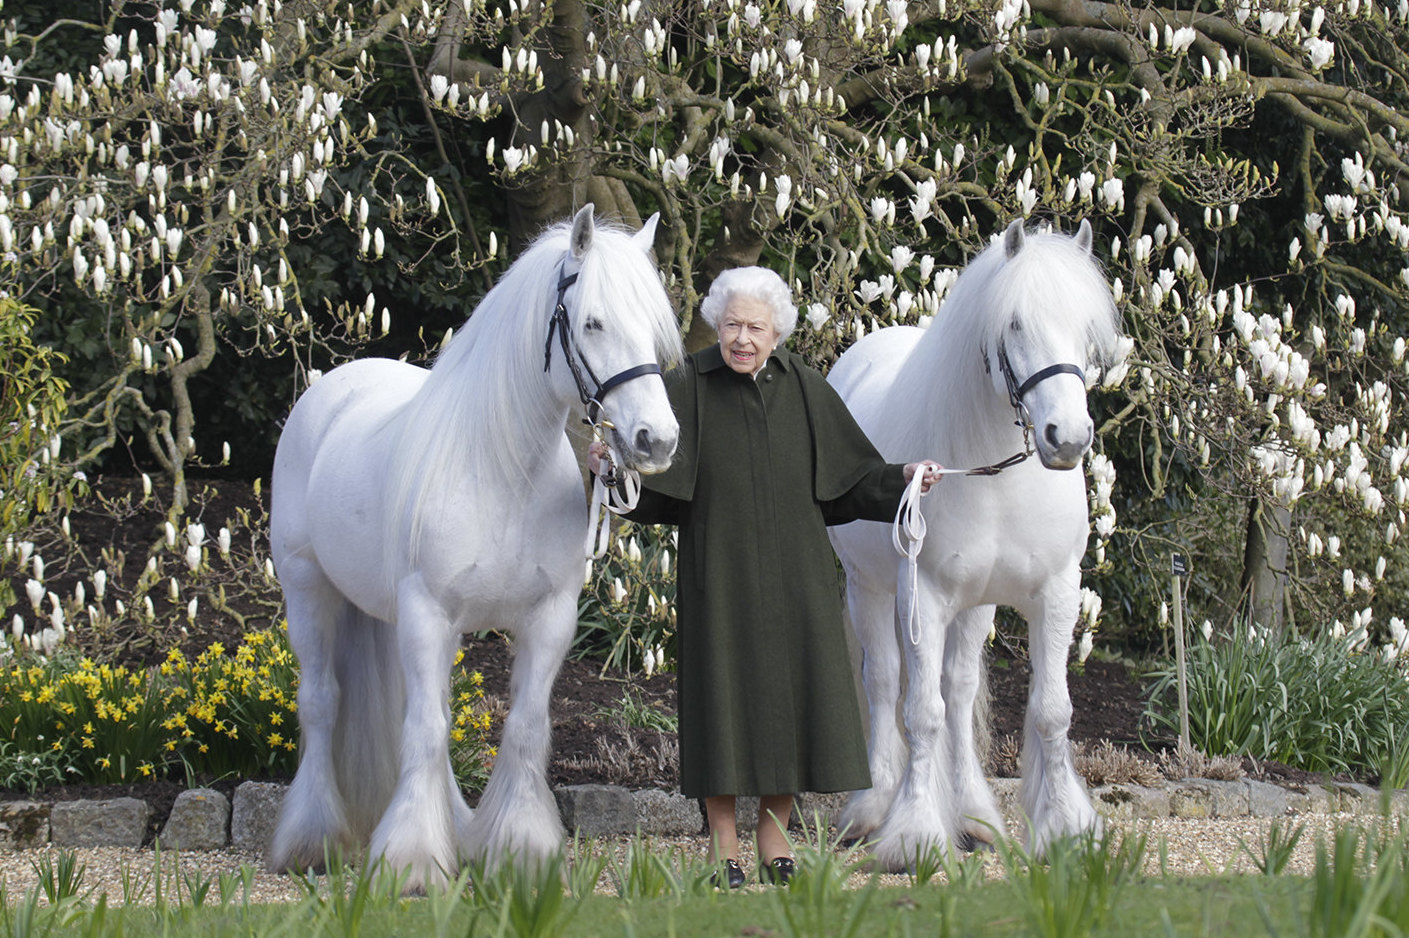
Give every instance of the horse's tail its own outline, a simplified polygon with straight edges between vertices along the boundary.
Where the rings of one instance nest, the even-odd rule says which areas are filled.
[[[348,827],[357,843],[367,844],[375,827],[388,806],[396,786],[405,695],[403,675],[393,625],[370,616],[348,602],[341,614],[334,649],[334,669],[340,692],[334,750],[337,783],[343,798]]]

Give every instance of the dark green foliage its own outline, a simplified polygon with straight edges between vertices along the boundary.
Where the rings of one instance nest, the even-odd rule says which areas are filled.
[[[1409,719],[1409,686],[1395,667],[1372,650],[1357,650],[1344,638],[1322,633],[1309,638],[1259,632],[1243,628],[1191,644],[1188,655],[1188,694],[1191,743],[1207,755],[1249,755],[1309,770],[1336,773],[1374,771],[1397,746]],[[1152,727],[1164,733],[1178,732],[1176,675],[1172,666],[1155,673],[1146,716]]]

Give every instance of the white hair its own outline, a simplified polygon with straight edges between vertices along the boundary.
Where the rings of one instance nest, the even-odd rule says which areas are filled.
[[[797,324],[797,308],[793,305],[790,289],[778,274],[767,268],[753,266],[727,269],[718,274],[701,302],[700,313],[717,333],[721,318],[734,298],[741,296],[761,301],[769,305],[773,313],[773,325],[778,334],[778,345],[784,343]]]

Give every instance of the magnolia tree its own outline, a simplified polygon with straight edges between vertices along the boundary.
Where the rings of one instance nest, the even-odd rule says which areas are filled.
[[[116,4],[103,20],[53,19],[28,34],[33,17],[10,22],[0,65],[0,238],[7,289],[47,313],[53,334],[64,335],[63,319],[97,321],[103,353],[85,358],[98,372],[81,377],[60,437],[71,463],[87,464],[135,429],[172,483],[175,509],[185,506],[187,467],[229,460],[229,442],[201,440],[191,390],[218,356],[275,356],[287,361],[299,385],[329,343],[354,343],[389,329],[389,309],[373,295],[343,296],[323,310],[305,303],[301,271],[290,252],[336,225],[360,240],[360,258],[371,263],[382,256],[392,225],[411,223],[394,186],[410,174],[424,193],[426,172],[391,153],[370,151],[377,134],[375,115],[348,113],[379,69],[371,45],[407,22],[399,9],[387,8],[359,23],[339,16],[332,3],[185,1],[155,4]],[[360,189],[343,182],[349,164],[360,167]]]
[[[1153,5],[1136,11],[1122,4],[707,0],[690,8],[646,2],[499,5],[471,0],[442,6],[427,72],[432,98],[471,134],[490,132],[487,156],[516,211],[519,236],[585,198],[629,218],[658,207],[667,221],[663,260],[686,315],[719,268],[763,260],[792,281],[807,315],[798,345],[823,366],[864,330],[936,315],[958,265],[1013,216],[1071,224],[1090,217],[1131,339],[1128,357],[1096,380],[1106,412],[1091,465],[1096,581],[1125,594],[1127,620],[1155,620],[1157,600],[1129,585],[1131,560],[1143,578],[1168,568],[1167,550],[1192,551],[1209,572],[1215,600],[1271,626],[1293,607],[1311,611],[1309,618],[1402,646],[1392,562],[1409,490],[1405,469],[1403,298],[1409,294],[1404,192],[1408,7],[1403,3]],[[1084,606],[1090,628],[1103,605],[1092,593]],[[707,328],[690,323],[694,343],[709,341]]]
[[[410,4],[167,0],[98,24],[56,23],[34,38],[14,34],[0,111],[0,235],[29,303],[79,292],[111,313],[114,374],[69,411],[84,455],[113,442],[119,412],[140,425],[176,477],[195,452],[196,413],[182,410],[184,387],[212,355],[258,353],[302,361],[335,337],[378,331],[385,299],[346,296],[333,316],[304,309],[289,249],[330,222],[353,231],[369,260],[410,232],[444,239],[462,269],[504,256],[499,237],[470,237],[469,206],[497,192],[511,249],[585,201],[630,222],[660,210],[659,258],[695,346],[711,338],[691,313],[714,274],[732,264],[768,263],[793,283],[805,319],[796,347],[822,368],[864,331],[936,316],[960,265],[1015,216],[1068,229],[1089,218],[1130,338],[1126,359],[1092,380],[1101,423],[1090,471],[1094,526],[1084,630],[1104,616],[1135,632],[1156,620],[1168,551],[1192,552],[1204,603],[1275,625],[1296,608],[1302,625],[1341,627],[1366,643],[1403,644],[1394,598],[1409,581],[1395,557],[1407,499],[1403,316],[1409,281],[1403,184],[1409,116],[1409,5],[1246,3],[1223,5],[865,0],[703,0],[696,4],[456,0]],[[347,162],[380,165],[363,100],[386,77],[380,42],[394,40],[418,65],[427,123],[446,140],[474,142],[453,186],[406,159],[359,188],[342,182]],[[24,51],[86,29],[99,42],[91,64],[43,79],[26,77]]]

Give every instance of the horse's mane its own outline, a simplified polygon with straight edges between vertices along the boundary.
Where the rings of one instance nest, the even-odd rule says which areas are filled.
[[[421,389],[392,419],[392,462],[382,537],[389,565],[412,556],[430,493],[441,491],[453,480],[468,478],[471,484],[500,496],[530,491],[536,483],[526,468],[545,446],[557,446],[563,429],[544,367],[545,341],[563,261],[569,249],[571,222],[546,228],[485,295],[462,328],[440,352]],[[683,357],[678,322],[662,288],[656,265],[623,228],[598,221],[567,306],[575,340],[581,329],[581,310],[590,309],[628,334],[648,333],[658,360],[666,368]],[[560,347],[554,339],[553,368],[565,368]]]
[[[876,442],[884,451],[914,453],[960,466],[991,458],[996,446],[990,410],[996,403],[1009,414],[1007,400],[994,397],[988,368],[997,369],[999,341],[1015,320],[1030,340],[1042,344],[1042,336],[1075,335],[1086,352],[1085,360],[1075,362],[1087,370],[1107,364],[1114,353],[1118,334],[1118,318],[1108,283],[1096,261],[1072,237],[1050,232],[1027,232],[1022,250],[1007,259],[1001,235],[974,259],[955,282],[932,323],[901,368],[891,389],[891,416],[876,433]]]

